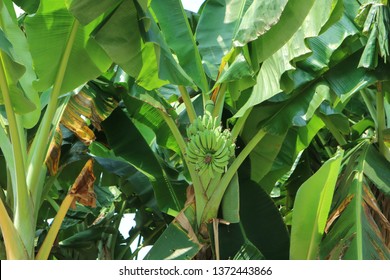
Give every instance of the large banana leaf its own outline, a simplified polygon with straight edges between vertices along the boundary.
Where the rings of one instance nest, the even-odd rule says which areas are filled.
[[[85,0],[81,1],[72,1],[70,9],[75,16],[84,24],[88,23],[86,27],[91,25],[89,21],[101,14],[98,27],[94,29],[93,36],[115,63],[121,66],[130,76],[134,77],[139,85],[149,90],[161,87],[169,82],[179,85],[193,85],[192,79],[185,72],[175,60],[168,46],[153,17],[149,12],[145,1],[136,1],[124,0],[119,2],[113,2],[107,3],[103,0],[97,5],[92,1]],[[92,9],[97,9],[96,14],[88,11]]]
[[[292,221],[290,255],[290,259],[316,259],[318,255],[319,245],[324,232],[330,209],[334,191],[343,155],[343,151],[338,151],[335,156],[323,164],[321,168],[300,187],[295,198]]]
[[[167,43],[175,53],[178,59],[180,64],[187,73],[194,81],[197,86],[204,92],[208,92],[208,84],[196,43],[188,22],[187,17],[183,8],[180,0],[171,0],[167,1],[152,1],[151,6],[157,17],[159,25]]]
[[[289,0],[286,5],[277,22],[264,34],[258,38],[256,42],[257,58],[257,62],[262,62],[282,47],[294,34],[301,26],[312,8],[315,2],[326,2],[324,1],[320,1],[310,0],[302,2],[298,0]],[[234,40],[235,45],[240,46],[249,42],[237,35]],[[251,21],[257,18],[255,17],[251,18],[247,18]],[[271,3],[275,1],[267,1]],[[263,0],[258,2],[264,2]]]
[[[247,121],[247,122],[242,134],[244,141],[249,141],[258,130],[259,126],[268,132],[269,136],[265,136],[256,147],[250,155],[253,166],[259,164],[263,167],[261,169],[255,168],[252,169],[251,179],[258,183],[269,172],[274,164],[280,164],[275,159],[279,152],[284,141],[296,146],[297,142],[297,135],[288,137],[291,141],[285,141],[287,133],[291,127],[305,127],[312,117],[314,113],[324,100],[330,100],[330,90],[328,85],[323,83],[319,83],[308,88],[292,99],[275,105],[265,106],[260,105],[254,108],[247,119],[257,121]],[[307,127],[311,130],[301,130],[299,138],[308,138],[304,146],[310,144],[310,138],[314,137],[313,131],[317,131],[322,125],[318,123]],[[279,177],[289,170],[296,157],[300,151],[291,154],[291,145],[284,154],[294,158],[288,160],[288,169],[283,172]],[[266,144],[269,149],[264,149],[262,144]],[[282,157],[284,162],[286,162],[286,157]],[[272,187],[266,189],[271,191]],[[280,166],[275,168],[279,170]],[[273,185],[271,183],[266,185]]]
[[[332,8],[333,0],[317,1],[306,17],[305,21],[295,33],[280,49],[276,49],[274,54],[264,61],[257,76],[257,82],[253,89],[252,93],[247,101],[236,114],[235,117],[240,117],[250,108],[270,98],[283,91],[289,92],[293,89],[298,87],[312,80],[315,76],[311,73],[305,73],[304,76],[301,70],[296,76],[301,79],[293,79],[293,74],[296,68],[294,65],[297,61],[301,60],[313,50],[309,49],[306,45],[305,41],[312,37],[318,36],[323,27],[327,22],[334,11]],[[344,35],[347,31],[343,32],[336,30],[329,30],[328,33],[332,34],[332,39],[328,44],[333,46],[335,41],[338,45],[342,43],[345,37]],[[326,52],[327,56],[331,56],[332,52]],[[271,48],[267,45],[267,49]],[[322,63],[326,64],[326,60]]]
[[[38,10],[35,14],[26,18],[25,25],[28,40],[35,70],[38,76],[38,80],[35,85],[37,90],[43,91],[49,88],[56,82],[57,76],[60,72],[64,71],[64,76],[61,85],[60,93],[64,93],[70,91],[96,77],[107,70],[111,63],[111,61],[99,45],[89,36],[99,22],[95,21],[88,26],[82,27],[74,17],[70,14],[65,5],[64,1],[46,0],[42,0]],[[69,61],[65,61],[61,60],[65,51],[70,51]],[[74,44],[70,45],[70,35],[75,36]]]
[[[287,229],[278,210],[273,201],[265,191],[257,184],[247,179],[242,179],[240,182],[240,224],[219,225],[219,233],[221,257],[223,259],[288,259],[289,246],[290,244]],[[245,175],[240,173],[243,177]]]
[[[345,167],[342,173],[334,198],[334,204],[325,230],[326,234],[325,239],[321,242],[320,259],[342,259],[359,260],[366,259],[370,260],[375,259],[390,259],[390,251],[381,233],[381,228],[390,231],[390,223],[383,214],[370,188],[369,183],[364,175],[365,160],[370,146],[369,142],[364,142],[356,147],[350,157],[346,158]]]
[[[215,80],[217,77],[219,65],[220,65],[223,57],[230,51],[233,46],[233,38],[243,15],[253,1],[251,0],[213,0],[207,1],[202,11],[196,32],[196,39],[199,44],[199,51],[202,56],[202,60],[206,71],[209,76]]]

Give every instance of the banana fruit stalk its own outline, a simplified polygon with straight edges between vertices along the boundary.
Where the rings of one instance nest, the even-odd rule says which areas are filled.
[[[190,164],[194,165],[196,170],[200,176],[205,176],[212,178],[219,176],[226,170],[230,160],[234,157],[236,147],[229,130],[223,130],[216,118],[213,118],[207,110],[204,115],[197,118],[187,129],[188,142],[186,149],[186,156]]]

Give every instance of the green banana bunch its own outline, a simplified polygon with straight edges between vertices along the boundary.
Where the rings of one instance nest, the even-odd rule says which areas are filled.
[[[197,172],[201,176],[207,172],[210,177],[214,178],[216,173],[224,173],[231,158],[234,157],[236,147],[229,130],[222,130],[221,124],[217,123],[217,118],[212,117],[210,113],[206,109],[206,113],[202,116],[199,116],[187,129],[188,142],[186,149],[186,155],[190,164],[194,165]]]

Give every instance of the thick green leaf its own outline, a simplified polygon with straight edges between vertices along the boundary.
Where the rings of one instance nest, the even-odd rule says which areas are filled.
[[[360,60],[359,63],[358,67],[362,67],[370,69],[375,69],[378,64],[378,51],[376,47],[377,41],[378,30],[376,24],[371,31],[370,35],[367,42]]]
[[[320,255],[320,259],[342,259],[357,260],[390,259],[390,251],[381,232],[382,227],[387,233],[390,227],[389,222],[382,212],[364,177],[364,167],[370,145],[368,142],[363,142],[359,146],[355,147],[354,152],[346,160],[346,166],[342,173],[341,178],[335,193],[332,211],[325,230],[326,234],[325,239],[321,242]],[[340,248],[348,239],[348,246],[341,249]]]
[[[282,176],[288,172],[294,163],[297,156],[302,150],[307,147],[317,131],[321,128],[323,124],[316,121],[308,125],[314,113],[324,100],[330,100],[330,89],[326,83],[319,83],[308,88],[292,99],[284,102],[271,105],[259,105],[252,110],[245,125],[242,135],[245,142],[250,140],[255,134],[261,126],[268,132],[249,156],[254,167],[259,164],[263,168],[252,168],[251,179],[257,182],[263,181],[262,183],[267,191],[271,191],[275,182]],[[291,127],[298,127],[301,135],[290,136],[287,134]],[[264,178],[271,171],[270,177]],[[283,148],[282,152],[278,155],[281,150]],[[278,156],[278,160],[274,160]]]
[[[342,45],[347,43],[346,39],[358,34],[358,30],[353,23],[344,14],[340,19],[330,27],[323,33],[316,37],[307,39],[307,44],[313,53],[306,59],[298,63],[299,67],[311,72],[317,73],[321,73],[329,69],[333,65],[331,64],[337,63],[340,58],[341,57],[337,57],[337,53]]]
[[[216,84],[221,84],[227,82],[232,82],[239,81],[245,78],[252,77],[253,73],[253,71],[251,67],[245,58],[243,54],[242,55],[241,53],[236,56],[234,60],[231,64],[226,71],[222,72],[221,76],[218,79]]]
[[[240,180],[240,209],[241,224],[243,229],[244,229],[246,238],[250,240],[253,245],[263,254],[266,259],[288,259],[289,249],[290,243],[287,229],[278,210],[273,201],[266,192],[262,190],[260,186],[249,180]]]
[[[295,63],[312,51],[307,47],[306,42],[309,38],[318,36],[321,29],[328,20],[332,10],[332,0],[325,1],[316,1],[306,18],[304,23],[296,31],[292,38],[287,40],[283,46],[273,51],[274,54],[264,61],[257,76],[257,83],[253,88],[253,92],[245,104],[236,114],[235,117],[239,117],[243,115],[246,110],[271,98],[277,94],[283,91],[289,92],[298,86],[302,83],[306,83],[315,77],[306,74],[304,81],[296,81],[292,80],[292,75],[295,70]],[[342,42],[344,38],[337,38],[338,45]],[[334,46],[334,37],[328,44]],[[271,47],[267,45],[265,48],[269,49]],[[327,31],[332,34],[334,31]],[[330,56],[332,52],[326,54]],[[283,34],[279,36],[285,36]]]
[[[338,151],[335,156],[322,165],[320,169],[301,186],[297,193],[294,204],[292,222],[290,256],[291,259],[316,259],[318,254],[319,246],[325,227],[330,209],[334,191],[340,168],[343,155],[343,151]]]
[[[187,73],[194,81],[197,86],[204,92],[208,92],[208,84],[196,43],[188,22],[187,17],[183,8],[180,0],[174,0],[158,1],[154,0],[151,4],[153,11],[157,15],[158,22],[167,43],[177,56],[180,64]]]
[[[175,211],[177,212],[181,210],[183,206],[183,202],[180,193],[184,194],[185,190],[176,189],[167,178],[156,156],[133,123],[122,110],[116,109],[102,124],[102,126],[106,135],[111,148],[114,152],[116,156],[120,156],[146,175],[152,182],[158,204],[161,210],[165,212]]]
[[[217,77],[218,69],[223,57],[230,52],[233,45],[233,38],[241,19],[242,15],[253,1],[251,0],[213,0],[207,1],[202,11],[196,32],[196,39],[199,44],[199,51],[201,55],[204,66],[208,75],[215,80]]]
[[[61,87],[60,93],[65,93],[72,90],[106,71],[111,64],[111,61],[106,54],[96,42],[89,36],[94,29],[99,24],[99,20],[95,20],[87,26],[83,27],[79,25],[78,21],[70,14],[65,5],[64,1],[46,0],[41,0],[40,6],[37,12],[33,15],[26,18],[25,23],[26,32],[34,65],[35,70],[38,76],[38,80],[35,85],[37,91],[43,91],[51,87],[56,82],[56,76],[60,67],[66,66],[65,75]],[[68,45],[68,40],[72,29],[77,28],[75,40],[73,45]],[[68,61],[62,61],[64,50],[70,48],[71,52]]]

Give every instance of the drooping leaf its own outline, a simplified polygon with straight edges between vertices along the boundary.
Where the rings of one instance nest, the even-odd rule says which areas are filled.
[[[322,126],[317,121],[313,123],[313,126],[308,125],[315,112],[324,100],[330,100],[330,91],[329,86],[325,83],[319,83],[308,88],[292,99],[277,104],[254,107],[249,116],[242,134],[244,141],[249,141],[261,127],[267,131],[267,135],[263,138],[250,155],[250,158],[253,165],[261,164],[261,169],[253,168],[250,178],[256,182],[263,180],[267,191],[271,191],[275,182],[282,176],[289,171],[299,153],[310,144],[311,140]],[[289,136],[288,132],[291,127],[298,127],[302,135]],[[285,147],[283,149],[278,160],[274,161],[283,147],[283,142]],[[274,174],[270,175],[272,177],[263,178],[272,170]],[[296,148],[299,143],[299,149]],[[291,153],[292,150],[297,152]]]
[[[93,37],[112,59],[116,63],[132,77],[136,78],[136,83],[149,90],[156,89],[169,82],[179,85],[192,85],[192,80],[184,71],[175,60],[158,27],[152,15],[149,14],[147,7],[143,7],[140,3],[128,0],[124,0],[118,6],[118,3],[113,3],[115,10],[112,6],[104,4],[99,4],[99,9],[103,11],[112,10],[108,15],[104,15],[100,25],[93,31]],[[86,2],[79,6],[73,6],[72,12],[79,18],[83,18],[84,11],[95,8],[95,3]]]
[[[323,235],[331,206],[334,191],[344,152],[341,150],[332,158],[323,164],[321,168],[302,185],[299,189],[295,199],[293,211],[291,236],[290,259],[317,259],[320,242]]]
[[[112,150],[108,150],[105,146],[98,142],[93,142],[88,148],[90,153],[95,159],[95,161],[101,165],[107,171],[120,177],[120,191],[126,196],[132,198],[132,202],[129,202],[130,207],[140,207],[144,206],[151,209],[157,209],[156,199],[154,195],[153,186],[147,177],[128,162],[122,158],[115,155]]]
[[[379,63],[375,71],[370,71],[366,69],[362,68],[357,68],[358,62],[359,53],[350,56],[350,57],[341,63],[329,70],[324,76],[328,83],[329,83],[332,90],[334,92],[339,96],[341,102],[345,103],[344,102],[348,100],[356,93],[360,90],[374,83],[378,80],[385,80],[389,79],[389,66],[386,64]],[[355,67],[351,67],[352,64]]]
[[[313,73],[302,73],[301,69],[297,72],[295,64],[301,60],[312,51],[307,45],[305,42],[310,42],[311,38],[318,36],[322,28],[329,18],[332,12],[332,0],[325,1],[316,1],[306,18],[304,23],[296,31],[294,35],[290,38],[279,49],[273,50],[274,54],[264,61],[257,76],[256,84],[251,95],[244,105],[240,108],[234,117],[239,117],[244,115],[245,111],[254,106],[269,99],[283,91],[290,93],[292,89],[296,88],[314,79]],[[345,24],[339,23],[340,29],[327,31],[328,35],[323,39],[318,39],[320,42],[324,41],[326,46],[333,49],[326,52],[326,56],[321,56],[321,63],[327,65],[327,60],[331,55],[337,45],[342,43],[346,36],[351,31],[343,31],[345,28]],[[327,37],[331,37],[332,41],[327,41]],[[270,45],[262,47],[269,49]],[[315,42],[311,45],[307,44],[316,47]],[[338,36],[336,40],[334,33]],[[333,43],[337,40],[337,44]],[[297,73],[294,78],[295,71]],[[284,37],[284,34],[279,35]]]
[[[261,36],[256,40],[257,50],[257,58],[258,62],[262,62],[269,57],[274,53],[280,49],[283,45],[287,43],[297,30],[298,30],[313,7],[313,4],[317,1],[311,0],[303,2],[296,0],[289,0],[286,5],[277,23],[272,26],[266,33]],[[241,46],[248,42],[237,36],[236,36],[233,43],[237,46]]]
[[[94,127],[99,130],[101,130],[101,122],[107,118],[116,107],[118,103],[113,96],[106,92],[96,89],[93,84],[85,86],[84,89],[70,99],[64,112],[61,119],[61,123],[76,135],[84,144],[88,145],[95,140],[95,134],[88,126],[86,122],[82,117],[89,119]]]
[[[123,2],[122,0],[114,0],[100,1],[97,4],[96,1],[90,0],[68,0],[66,4],[67,4],[69,11],[79,20],[81,24],[86,25],[102,15],[103,14],[108,14],[118,7],[117,6]],[[93,6],[95,8],[90,8]]]
[[[60,93],[65,93],[74,89],[85,83],[89,80],[95,78],[103,72],[107,70],[111,63],[111,61],[103,50],[90,35],[94,28],[100,23],[98,19],[84,27],[69,13],[64,1],[46,0],[42,0],[38,10],[36,13],[26,18],[25,23],[26,32],[33,61],[35,70],[38,76],[35,86],[37,90],[43,91],[49,88],[55,83],[57,74],[62,71],[66,71],[61,86]],[[69,45],[69,39],[72,31],[76,32],[75,37],[74,44]],[[69,61],[61,61],[65,51],[70,51]]]
[[[87,162],[76,179],[69,192],[70,195],[75,197],[75,200],[85,206],[96,207],[96,197],[93,186],[96,178],[93,172],[93,160],[91,159],[87,161]],[[71,208],[75,209],[75,201],[71,204]]]
[[[303,92],[295,98],[293,98],[290,102],[288,101],[275,116],[271,118],[265,123],[264,127],[268,132],[272,134],[283,135],[291,126],[295,126],[300,127],[306,125],[308,120],[310,120],[317,108],[321,105],[324,100],[330,100],[330,86],[326,83],[319,83],[314,85]]]
[[[252,70],[250,65],[249,64],[246,60],[243,54],[242,55],[241,53],[236,56],[234,61],[229,66],[227,70],[223,72],[222,73],[218,79],[216,84],[221,84],[227,82],[231,82],[240,81],[240,80],[245,78],[252,77],[253,73],[253,70]]]

